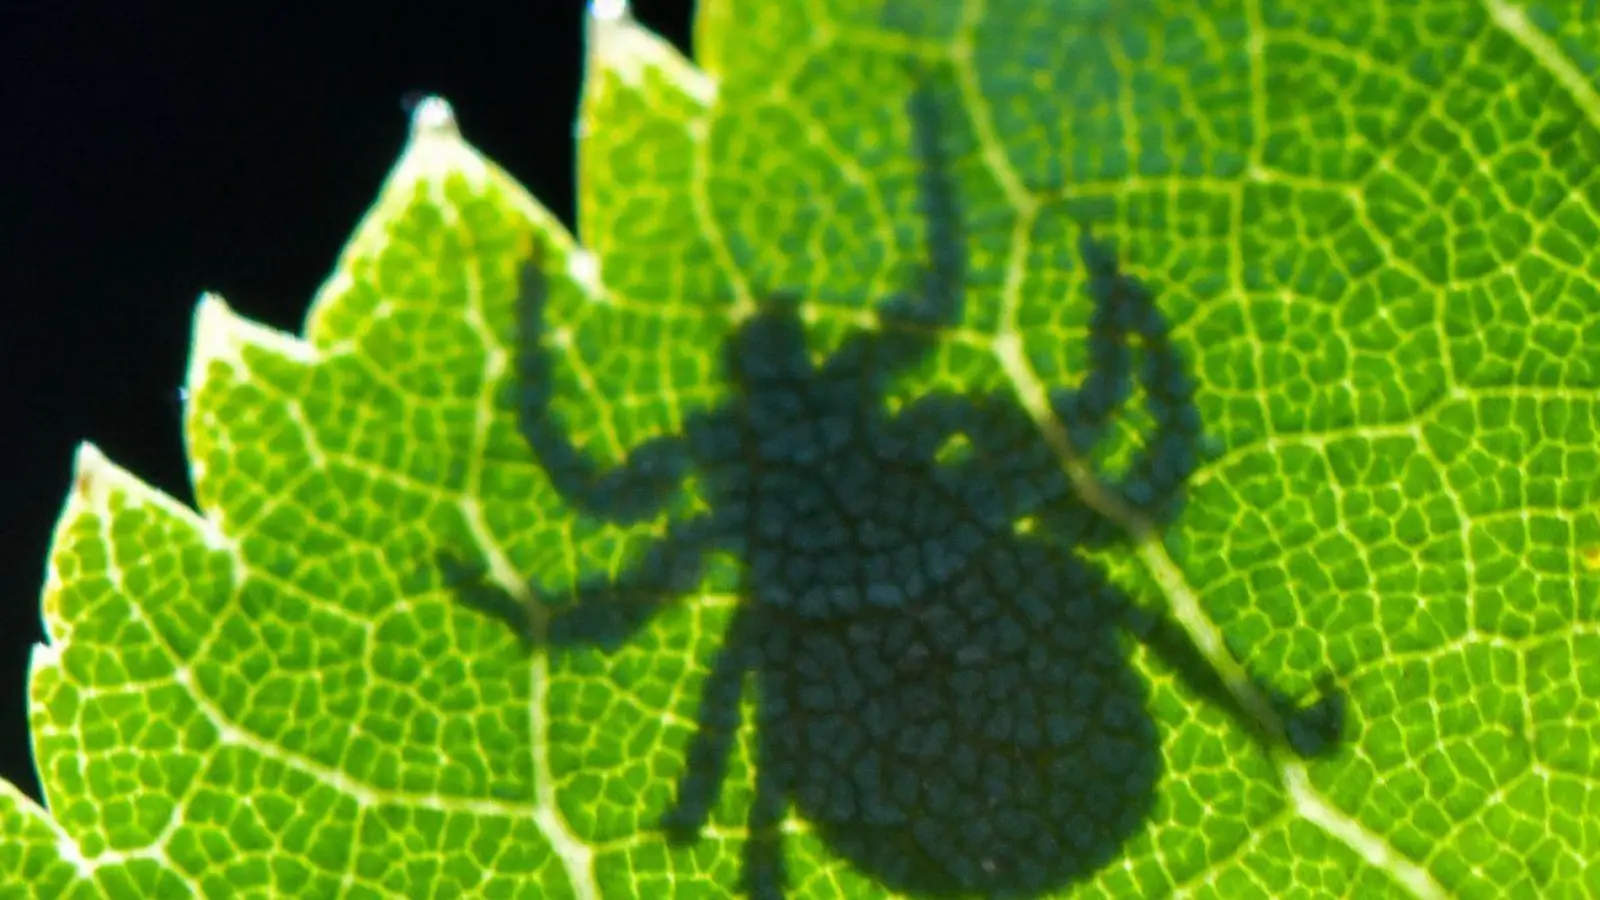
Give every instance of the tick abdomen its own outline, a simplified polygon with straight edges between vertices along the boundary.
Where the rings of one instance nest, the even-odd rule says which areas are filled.
[[[1145,710],[1144,686],[1129,666],[1117,631],[1113,594],[1086,570],[1038,545],[1014,540],[992,543],[943,589],[927,591],[918,604],[872,609],[835,621],[785,621],[768,630],[768,642],[784,645],[762,672],[763,702],[774,717],[762,727],[777,728],[794,800],[801,815],[849,857],[888,885],[910,890],[1000,892],[1041,890],[1092,867],[1120,846],[1145,817],[1159,770],[1156,731]]]

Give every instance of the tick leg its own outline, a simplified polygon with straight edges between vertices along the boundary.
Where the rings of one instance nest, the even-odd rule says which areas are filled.
[[[966,235],[946,148],[945,121],[931,85],[926,81],[913,92],[908,105],[913,147],[918,163],[917,194],[920,215],[924,226],[923,259],[913,297],[899,297],[885,304],[879,315],[886,324],[938,329],[959,323],[966,270]]]
[[[1120,271],[1112,248],[1096,242],[1086,229],[1079,245],[1088,274],[1088,289],[1095,305],[1090,326],[1090,371],[1079,390],[1058,392],[1051,398],[1053,407],[1067,427],[1076,451],[1089,457],[1114,413],[1127,401],[1132,391],[1135,362],[1129,338],[1137,336],[1143,352],[1137,369],[1148,413],[1157,425],[1122,478],[1107,486],[1132,506],[1164,518],[1196,464],[1200,422],[1194,402],[1194,384],[1169,337],[1167,325],[1148,288]]]
[[[709,818],[710,812],[720,796],[721,786],[726,776],[727,760],[740,723],[740,703],[744,675],[752,667],[756,636],[753,621],[756,614],[741,605],[735,613],[702,691],[696,721],[696,730],[688,748],[686,766],[679,780],[674,804],[664,815],[660,824],[671,840],[681,842],[694,840]]]
[[[1075,449],[1086,456],[1091,454],[1111,416],[1127,401],[1132,389],[1132,352],[1128,344],[1129,330],[1137,330],[1134,321],[1145,317],[1154,304],[1143,286],[1119,273],[1113,251],[1094,242],[1086,233],[1080,247],[1088,276],[1088,291],[1094,304],[1089,327],[1089,372],[1076,390],[1059,389],[1051,398],[1052,406],[1067,427]]]
[[[1301,706],[1240,666],[1228,665],[1221,670],[1198,648],[1189,632],[1166,611],[1154,612],[1130,605],[1123,605],[1119,617],[1124,628],[1183,678],[1188,687],[1231,716],[1240,727],[1267,748],[1281,746],[1306,759],[1317,758],[1336,751],[1344,739],[1347,697],[1331,677],[1320,678],[1315,698]]]
[[[772,702],[763,696],[763,709],[758,728],[755,796],[747,818],[748,830],[741,867],[741,877],[744,894],[752,900],[784,900],[787,882],[786,866],[783,853],[781,829],[791,785],[790,768],[793,764],[783,751],[781,712],[767,710],[765,704]]]
[[[552,366],[541,340],[548,297],[548,282],[536,259],[524,266],[517,314],[518,428],[552,483],[566,501],[584,512],[623,525],[654,519],[674,497],[676,488],[689,469],[689,453],[685,441],[671,437],[652,439],[632,450],[626,460],[608,471],[602,471],[582,450],[574,445],[550,412],[549,406],[553,385]]]
[[[649,546],[639,560],[617,579],[583,581],[578,587],[576,603],[557,610],[551,615],[545,641],[552,646],[593,646],[612,651],[628,640],[667,602],[695,588],[704,573],[704,558],[715,538],[714,524],[708,515],[671,524],[666,535]]]
[[[925,80],[912,94],[907,109],[912,131],[912,147],[918,163],[917,200],[923,227],[922,258],[916,281],[907,292],[888,299],[879,308],[877,329],[851,337],[831,358],[822,378],[829,383],[864,374],[881,384],[921,363],[937,344],[940,330],[959,324],[962,318],[966,276],[967,238],[947,151],[947,124],[931,83]]]

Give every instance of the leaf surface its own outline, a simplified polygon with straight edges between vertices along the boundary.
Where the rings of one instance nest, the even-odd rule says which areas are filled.
[[[812,358],[826,363],[921,271],[929,229],[909,107],[923,72],[937,72],[940,136],[961,218],[963,317],[881,401],[891,416],[935,392],[1012,397],[1080,502],[1099,511],[1121,537],[1091,550],[1058,532],[1037,538],[1092,567],[1193,651],[1187,666],[1131,633],[1115,639],[1143,694],[1131,716],[1151,721],[1161,776],[1104,863],[1051,886],[1045,897],[1600,897],[1600,667],[1596,437],[1600,293],[1595,290],[1600,102],[1594,19],[1580,4],[1098,3],[707,0],[699,9],[694,65],[622,14],[594,17],[580,127],[578,238],[461,138],[442,100],[420,105],[403,154],[295,338],[249,323],[211,296],[197,310],[185,425],[199,511],[181,508],[86,445],[55,537],[29,689],[34,745],[49,812],[0,783],[0,894],[22,897],[719,897],[739,885],[757,790],[758,700],[747,690],[725,777],[697,841],[672,843],[657,826],[674,803],[745,576],[739,554],[715,556],[697,584],[616,646],[525,648],[507,624],[465,602],[446,560],[467,558],[484,584],[542,612],[597,576],[622,576],[716,492],[693,478],[661,516],[630,524],[578,510],[519,432],[518,304],[530,258],[545,269],[549,414],[582,457],[604,466],[738,404],[725,348],[774,290],[798,294]],[[1204,442],[1176,518],[1160,521],[1102,489],[1151,429],[1138,390],[1099,453],[1084,455],[1050,397],[1090,374],[1093,313],[1079,242],[1090,223],[1126,272],[1148,286],[1192,379]],[[793,796],[781,836],[790,898],[885,897],[896,889],[814,822],[821,799]],[[1338,686],[1343,737],[1304,759],[1288,707],[1315,699],[1320,681]]]

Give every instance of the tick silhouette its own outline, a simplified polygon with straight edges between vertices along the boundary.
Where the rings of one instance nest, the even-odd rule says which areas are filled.
[[[674,801],[661,824],[672,840],[693,841],[715,805],[737,729],[746,676],[754,676],[755,787],[742,859],[743,890],[752,897],[782,897],[787,880],[778,827],[790,809],[841,858],[888,888],[917,895],[1032,896],[1093,873],[1144,826],[1159,777],[1158,735],[1124,645],[1138,616],[1102,574],[1069,548],[1103,545],[1121,534],[1083,504],[1032,417],[1008,394],[931,394],[890,412],[884,399],[891,381],[923,361],[960,314],[966,245],[941,147],[939,122],[922,94],[912,105],[925,238],[921,285],[879,308],[879,327],[854,334],[821,363],[812,363],[795,301],[775,298],[735,329],[724,345],[725,370],[735,390],[727,404],[690,417],[681,433],[645,442],[617,467],[603,472],[575,447],[548,409],[549,361],[540,347],[546,295],[543,275],[531,267],[520,299],[522,431],[551,482],[579,512],[620,523],[661,517],[693,471],[709,510],[667,524],[664,535],[618,576],[581,582],[571,604],[500,610],[544,646],[616,648],[666,604],[699,586],[708,554],[725,553],[743,562],[739,599],[708,677]],[[1088,334],[1090,370],[1078,389],[1054,392],[1052,409],[1085,454],[1130,397],[1136,368],[1152,430],[1122,478],[1101,485],[1139,510],[1168,509],[1192,466],[1198,425],[1189,383],[1149,290],[1118,271],[1114,254],[1084,230],[1079,244],[1085,299],[1094,305]]]

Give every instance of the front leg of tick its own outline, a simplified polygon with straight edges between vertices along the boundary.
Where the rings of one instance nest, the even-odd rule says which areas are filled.
[[[967,265],[967,237],[947,148],[947,124],[931,84],[923,84],[913,94],[908,104],[913,149],[918,162],[917,203],[924,229],[922,255],[915,283],[905,292],[888,299],[878,306],[878,328],[851,336],[833,355],[822,372],[823,382],[837,385],[865,378],[881,386],[919,366],[936,346],[940,332],[962,321]]]
[[[637,524],[657,517],[674,498],[675,491],[690,467],[690,454],[686,441],[671,436],[652,439],[633,449],[626,460],[610,470],[601,470],[580,447],[575,446],[549,409],[553,383],[553,369],[542,341],[549,294],[547,278],[535,260],[524,267],[517,307],[518,428],[549,479],[566,502],[584,512],[619,525]]]
[[[1088,276],[1088,291],[1095,306],[1090,325],[1090,370],[1078,391],[1058,390],[1050,400],[1055,413],[1066,426],[1075,451],[1083,457],[1090,457],[1111,419],[1131,395],[1135,364],[1129,338],[1138,337],[1144,354],[1137,371],[1147,411],[1157,426],[1122,478],[1107,487],[1129,505],[1158,517],[1169,516],[1177,494],[1196,465],[1200,420],[1194,401],[1194,384],[1170,340],[1167,325],[1149,288],[1119,270],[1112,248],[1096,242],[1086,229],[1079,245]]]
[[[608,652],[616,649],[632,637],[664,604],[694,589],[703,577],[705,559],[719,532],[710,516],[699,516],[670,524],[665,535],[652,543],[620,577],[596,579],[579,584],[576,602],[557,611],[551,617],[543,640],[551,647],[597,647]],[[529,640],[537,642],[542,636],[529,633]],[[537,614],[527,618],[536,622]]]

